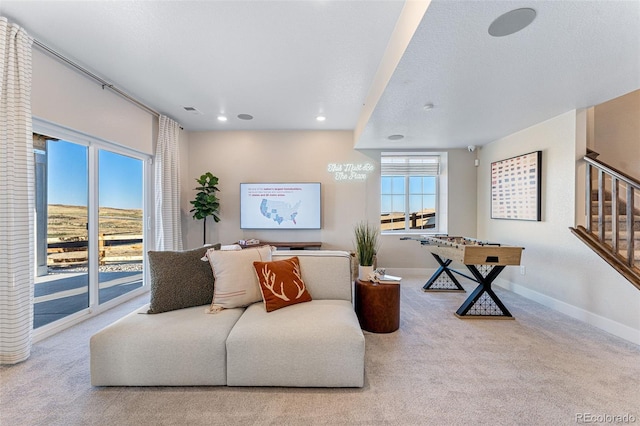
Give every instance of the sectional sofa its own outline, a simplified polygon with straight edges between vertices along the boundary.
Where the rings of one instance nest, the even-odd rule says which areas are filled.
[[[91,383],[95,386],[272,386],[299,387],[363,387],[365,340],[352,304],[351,258],[349,253],[340,251],[272,251],[272,261],[297,258],[304,283],[312,300],[268,312],[263,300],[242,307],[225,309],[213,314],[207,305],[188,307],[150,314],[147,305],[108,326],[91,337],[90,344]]]

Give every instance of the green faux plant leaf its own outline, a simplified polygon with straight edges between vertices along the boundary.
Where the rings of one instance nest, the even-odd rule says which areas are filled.
[[[204,235],[203,242],[206,243],[206,218],[212,216],[215,222],[220,222],[219,211],[220,205],[219,200],[215,194],[220,189],[216,186],[219,182],[219,179],[210,172],[207,172],[195,179],[199,185],[195,189],[197,193],[194,200],[190,201],[190,204],[194,207],[189,211],[193,214],[193,218],[199,220],[204,220]]]

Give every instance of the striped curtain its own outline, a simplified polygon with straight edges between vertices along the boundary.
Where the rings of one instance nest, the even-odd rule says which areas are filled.
[[[182,238],[181,229],[180,206],[179,151],[178,146],[179,124],[164,115],[159,116],[159,129],[155,157],[155,236],[156,250],[182,250]]]
[[[0,16],[0,364],[13,364],[26,360],[30,355],[33,325],[34,271],[34,212],[35,208],[34,163],[31,112],[31,58],[32,54],[31,47],[33,41],[24,30],[14,24],[9,24],[6,18]]]

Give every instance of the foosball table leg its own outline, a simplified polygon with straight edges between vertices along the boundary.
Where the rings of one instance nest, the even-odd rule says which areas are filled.
[[[439,256],[437,254],[431,253],[440,266],[423,287],[423,291],[458,292],[465,292],[465,291],[448,267],[452,261],[451,259],[444,260]]]
[[[500,265],[494,266],[488,274],[484,276],[480,273],[475,265],[467,265],[467,267],[475,277],[479,283],[477,287],[458,310],[456,311],[456,315],[460,318],[513,319],[513,316],[491,288],[491,284],[505,267]]]

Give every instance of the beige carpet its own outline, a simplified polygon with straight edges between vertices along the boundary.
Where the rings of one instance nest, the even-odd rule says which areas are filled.
[[[608,425],[619,416],[631,416],[640,425],[640,347],[627,342],[501,289],[495,290],[515,317],[515,321],[458,319],[453,314],[469,293],[422,293],[423,277],[405,277],[402,284],[401,329],[393,334],[366,334],[366,381],[363,389],[311,389],[206,387],[184,388],[92,388],[89,382],[88,340],[91,334],[145,302],[146,297],[134,300],[36,344],[28,361],[16,366],[0,367],[0,425],[302,425],[315,424],[338,425],[573,425],[582,419],[601,420]],[[467,281],[462,284],[470,291],[475,285]]]

